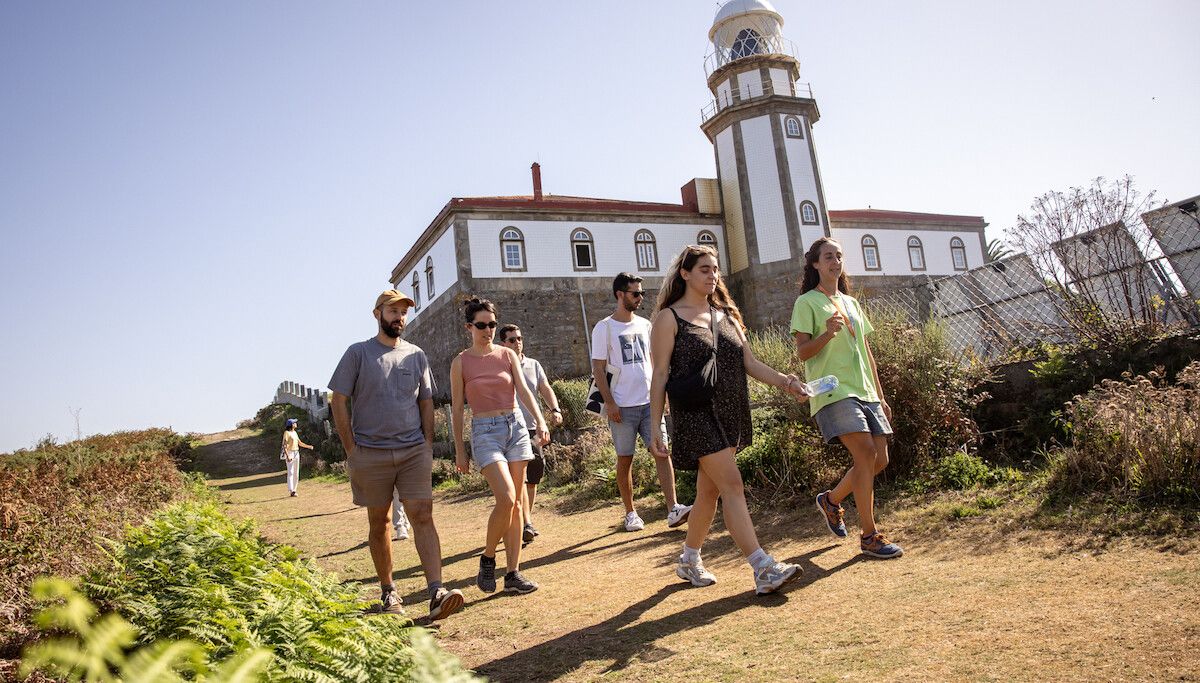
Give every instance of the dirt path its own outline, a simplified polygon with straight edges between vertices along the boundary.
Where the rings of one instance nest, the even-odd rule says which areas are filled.
[[[1045,531],[990,536],[979,524],[957,523],[938,538],[899,535],[907,554],[898,561],[864,561],[853,542],[834,542],[808,508],[756,518],[764,546],[779,558],[803,564],[805,576],[780,595],[753,597],[750,573],[721,527],[704,548],[704,558],[720,583],[700,590],[677,581],[672,568],[684,533],[666,528],[663,511],[643,508],[647,530],[632,534],[617,530],[620,506],[570,514],[557,513],[554,500],[539,500],[535,518],[542,535],[525,550],[523,569],[542,589],[528,596],[484,595],[472,585],[491,497],[440,497],[435,508],[449,585],[465,590],[468,605],[440,628],[439,641],[469,666],[496,681],[589,680],[600,678],[675,681],[807,680],[1200,680],[1200,613],[1193,597],[1200,582],[1200,558],[1193,554],[1166,553],[1131,544],[1112,546],[1101,552],[1072,551],[1070,540]],[[282,469],[269,458],[274,448],[243,433],[228,434],[200,454],[221,496],[233,516],[258,518],[267,537],[296,546],[326,568],[373,588],[376,583],[366,545],[366,516],[351,505],[348,485],[301,481],[299,498],[287,498]],[[411,541],[395,542],[396,582],[412,617],[424,615],[425,590]]]

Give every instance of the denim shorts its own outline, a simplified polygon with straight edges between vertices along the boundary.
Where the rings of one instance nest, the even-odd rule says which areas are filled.
[[[632,456],[635,451],[637,438],[640,433],[644,445],[649,450],[652,443],[653,435],[651,425],[651,412],[649,403],[637,406],[627,407],[620,407],[621,422],[617,423],[610,421],[608,423],[617,455],[626,456]],[[667,437],[664,417],[661,426],[665,447]]]
[[[472,419],[471,427],[472,458],[480,470],[495,463],[533,460],[534,456],[528,431],[519,410],[499,416]]]
[[[892,434],[893,430],[881,407],[879,402],[865,402],[858,398],[852,396],[827,405],[818,410],[815,417],[822,436],[827,444],[843,434],[858,433],[869,433],[874,436]]]

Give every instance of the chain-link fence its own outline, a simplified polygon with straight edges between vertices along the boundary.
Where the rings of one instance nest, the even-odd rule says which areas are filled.
[[[1042,342],[1061,343],[1108,334],[1118,328],[1133,325],[1186,328],[1200,326],[1200,223],[1195,198],[1146,213],[1136,227],[1120,223],[1058,239],[1042,252],[1009,256],[954,276],[926,279],[907,288],[887,290],[868,299],[873,308],[906,317],[916,324],[934,320],[942,326],[952,347],[990,363],[1010,359],[1016,351]]]

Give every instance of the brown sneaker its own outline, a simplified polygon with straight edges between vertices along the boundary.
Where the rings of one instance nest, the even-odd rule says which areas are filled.
[[[845,538],[848,534],[844,521],[844,508],[840,505],[834,505],[829,500],[830,491],[826,491],[817,495],[816,500],[816,504],[817,508],[822,514],[828,529],[831,533],[840,538]]]
[[[877,531],[869,536],[861,537],[860,547],[862,552],[873,557],[884,559],[892,559],[901,557],[903,553],[902,548],[896,544],[889,542],[883,534]]]

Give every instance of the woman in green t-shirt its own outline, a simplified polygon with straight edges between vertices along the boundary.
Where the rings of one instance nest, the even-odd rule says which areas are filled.
[[[843,253],[839,243],[827,236],[814,241],[806,254],[801,293],[794,304],[790,327],[795,339],[797,357],[804,362],[806,377],[811,379],[833,374],[840,382],[831,392],[811,397],[809,405],[827,444],[838,438],[852,454],[853,464],[834,489],[818,494],[816,501],[829,530],[839,538],[847,535],[841,502],[853,493],[860,518],[862,551],[871,556],[887,559],[900,557],[904,551],[876,529],[873,511],[873,479],[888,463],[887,436],[891,434],[891,409],[883,395],[874,359],[866,339],[874,330],[858,301],[849,295],[848,280],[843,268]]]

